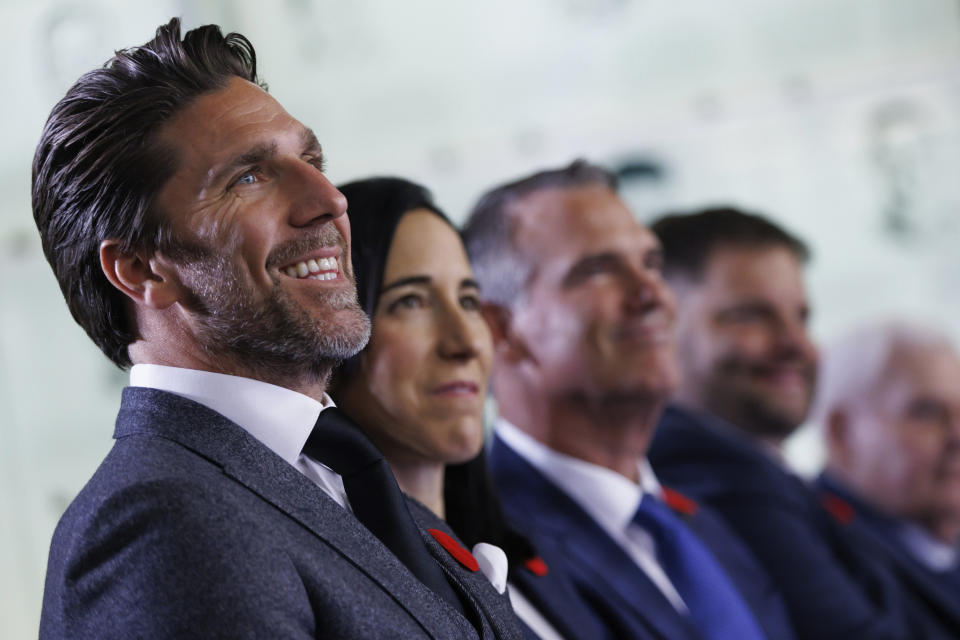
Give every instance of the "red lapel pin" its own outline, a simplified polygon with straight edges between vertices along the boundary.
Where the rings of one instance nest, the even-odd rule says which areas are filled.
[[[541,577],[547,574],[549,570],[547,565],[543,559],[537,555],[526,560],[524,563],[525,568],[535,575]]]
[[[832,493],[824,493],[821,499],[822,506],[841,524],[846,525],[850,523],[855,517],[855,511],[851,504]]]
[[[475,572],[479,570],[479,564],[475,557],[448,534],[438,529],[428,529],[427,530],[442,547],[446,550],[459,562],[471,571]]]
[[[687,516],[693,516],[699,508],[697,503],[690,498],[676,491],[662,486],[662,494],[664,502],[673,510],[678,513]]]

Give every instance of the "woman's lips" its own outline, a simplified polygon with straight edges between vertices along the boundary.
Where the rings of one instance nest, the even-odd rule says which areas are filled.
[[[479,385],[471,381],[457,380],[434,387],[431,392],[433,395],[448,396],[475,395],[479,393]]]

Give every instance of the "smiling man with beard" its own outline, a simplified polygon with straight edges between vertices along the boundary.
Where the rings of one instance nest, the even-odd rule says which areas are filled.
[[[44,249],[74,317],[115,365],[132,368],[116,423],[114,447],[60,520],[51,544],[40,627],[41,638],[519,638],[521,633],[508,603],[456,548],[446,549],[415,522],[380,452],[335,410],[324,391],[332,368],[364,347],[371,328],[358,302],[350,264],[350,230],[344,196],[324,177],[322,148],[313,132],[288,114],[257,80],[254,50],[245,37],[208,25],[181,35],[175,18],[144,46],[121,51],[103,67],[84,75],[54,108],[46,124],[33,164],[33,211]]]
[[[564,564],[554,568],[570,576],[581,598],[613,638],[730,639],[793,638],[784,608],[769,578],[740,542],[710,510],[661,486],[646,459],[647,447],[664,405],[676,386],[678,373],[674,349],[675,301],[663,278],[661,243],[635,217],[616,193],[616,178],[609,171],[581,160],[562,168],[543,171],[489,191],[475,207],[464,230],[465,242],[481,288],[483,310],[494,335],[493,391],[500,414],[489,456],[493,476],[511,524]]]
[[[807,417],[814,388],[817,354],[807,331],[809,308],[802,270],[809,253],[803,242],[763,217],[727,208],[663,217],[651,226],[664,246],[666,279],[678,297],[677,345],[682,379],[672,405],[664,413],[650,449],[650,460],[658,474],[666,481],[714,507],[739,534],[771,574],[783,594],[798,636],[812,640],[921,637],[906,600],[888,571],[874,563],[821,506],[813,491],[787,468],[779,447]]]

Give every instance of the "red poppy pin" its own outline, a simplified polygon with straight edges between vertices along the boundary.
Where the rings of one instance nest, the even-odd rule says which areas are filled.
[[[545,576],[549,571],[548,566],[542,558],[538,556],[535,556],[527,559],[524,563],[525,568],[535,575],[539,577]]]
[[[664,502],[674,511],[685,516],[693,516],[697,511],[699,507],[695,501],[688,497],[672,489],[666,487],[662,487],[662,494]]]
[[[821,498],[821,504],[837,521],[844,525],[850,524],[856,515],[852,505],[835,494],[829,493],[824,493]]]
[[[477,559],[466,549],[459,544],[449,534],[437,529],[427,529],[437,542],[459,562],[471,571],[475,572],[479,570],[479,565]]]

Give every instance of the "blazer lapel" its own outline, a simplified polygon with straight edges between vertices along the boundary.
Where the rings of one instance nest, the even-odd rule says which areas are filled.
[[[700,637],[686,617],[679,613],[650,579],[615,541],[575,502],[501,441],[496,440],[497,453],[490,458],[495,461],[497,482],[509,487],[510,501],[508,508],[514,520],[526,523],[527,528],[548,539],[555,540],[562,553],[571,559],[567,568],[577,582],[587,585],[616,607],[628,610],[657,636],[672,640]]]
[[[439,607],[448,611],[450,619],[462,622],[462,638],[476,637],[476,632],[466,620],[423,584],[371,533],[316,485],[242,429],[219,414],[193,401],[158,390],[128,387],[124,391],[115,434],[117,438],[137,434],[152,435],[171,439],[223,468],[225,474],[280,510],[309,530],[348,559],[353,565],[381,587],[420,624],[428,635],[439,637],[435,625],[430,622]]]
[[[698,634],[687,618],[679,613],[650,579],[620,547],[591,519],[588,523],[579,518],[570,518],[566,524],[566,535],[561,534],[561,545],[565,547],[585,582],[591,584],[611,602],[617,602],[620,607],[630,610],[658,635],[666,639],[695,638]]]
[[[506,595],[497,593],[484,574],[480,571],[471,571],[462,564],[430,534],[426,533],[426,529],[439,529],[461,544],[459,539],[446,523],[417,501],[409,497],[407,501],[412,515],[420,528],[426,545],[431,554],[436,560],[470,611],[473,620],[477,622],[483,638],[509,639],[514,638],[518,640],[523,636],[512,608]]]
[[[544,616],[551,625],[565,638],[585,638],[598,639],[610,637],[609,632],[596,620],[596,614],[585,605],[582,598],[568,582],[563,567],[559,563],[555,566],[546,563],[548,573],[544,576],[537,575],[525,567],[511,568],[510,581]],[[546,553],[552,557],[557,554],[547,551],[543,544],[537,544],[537,550],[541,553]],[[555,572],[551,575],[551,566]]]

